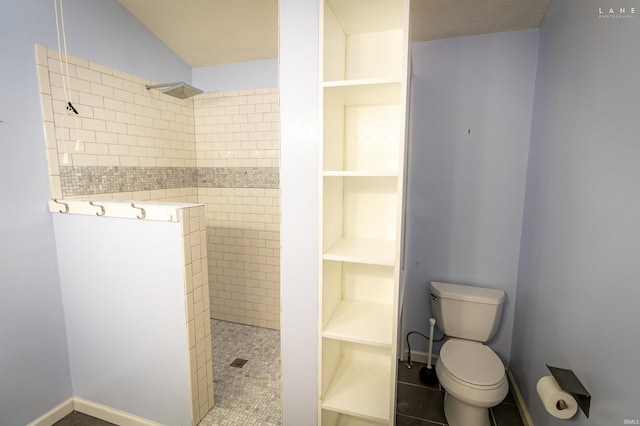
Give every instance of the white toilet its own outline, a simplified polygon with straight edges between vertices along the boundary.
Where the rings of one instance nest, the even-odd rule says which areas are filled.
[[[509,387],[503,363],[491,348],[482,344],[492,338],[499,324],[505,295],[501,290],[438,282],[430,282],[432,313],[436,320],[436,326],[450,337],[442,347],[436,365],[436,374],[445,392],[444,409],[448,424],[452,426],[490,426],[489,413],[488,408],[498,405],[507,395]]]

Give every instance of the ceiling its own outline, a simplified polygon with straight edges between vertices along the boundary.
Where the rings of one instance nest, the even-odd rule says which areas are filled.
[[[118,0],[124,7],[190,66],[196,67],[278,58],[278,0]]]
[[[278,0],[118,0],[124,7],[190,66],[197,67],[278,58]],[[551,0],[412,0],[411,7],[412,38],[413,42],[533,28],[540,26]]]

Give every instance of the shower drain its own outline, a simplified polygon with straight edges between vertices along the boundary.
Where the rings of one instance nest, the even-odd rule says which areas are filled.
[[[238,358],[234,359],[230,365],[230,366],[234,367],[241,368],[249,361],[244,359]]]

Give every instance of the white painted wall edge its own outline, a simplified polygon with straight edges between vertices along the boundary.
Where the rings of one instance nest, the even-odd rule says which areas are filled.
[[[89,415],[104,421],[110,422],[122,426],[163,426],[160,424],[108,406],[84,399],[75,397],[77,398],[70,398],[47,412],[26,426],[51,426],[75,410],[76,411]]]

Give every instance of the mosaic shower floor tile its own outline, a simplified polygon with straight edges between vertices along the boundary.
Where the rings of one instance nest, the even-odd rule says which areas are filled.
[[[199,426],[270,426],[281,425],[281,374],[280,335],[279,331],[216,320],[212,320],[213,371],[214,381],[214,407],[199,424]],[[248,361],[240,368],[229,365],[237,358]]]

